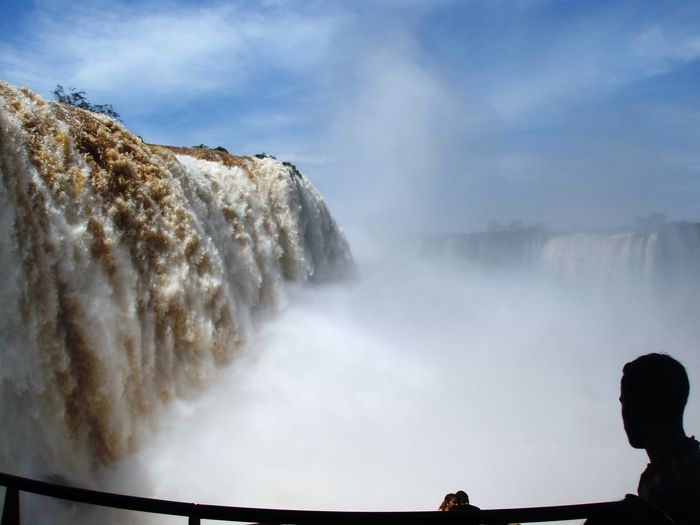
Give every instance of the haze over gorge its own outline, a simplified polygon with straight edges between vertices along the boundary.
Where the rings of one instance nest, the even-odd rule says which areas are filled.
[[[549,505],[609,500],[633,491],[646,461],[642,452],[630,450],[623,433],[617,400],[621,365],[640,354],[665,350],[686,364],[692,385],[685,426],[690,434],[700,432],[700,376],[699,329],[700,224],[665,222],[634,230],[558,232],[539,227],[454,235],[421,235],[384,242],[369,233],[356,232],[352,255],[344,233],[307,177],[274,159],[148,144],[108,117],[45,100],[27,90],[0,84],[0,471],[131,494],[237,506],[332,509],[435,510],[445,493],[463,488],[481,508]],[[161,518],[119,514],[27,497],[26,516],[32,522],[161,522]]]

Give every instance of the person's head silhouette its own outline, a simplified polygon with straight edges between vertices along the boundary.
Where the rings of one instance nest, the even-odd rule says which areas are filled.
[[[470,501],[468,496],[466,492],[462,490],[460,490],[455,493],[455,497],[456,496],[458,501],[458,505],[469,505]]]
[[[652,462],[677,442],[686,437],[683,427],[683,415],[689,392],[689,380],[684,366],[669,355],[652,353],[640,357],[626,364],[623,369],[620,400],[622,408],[622,419],[629,442],[632,447],[646,450]]]

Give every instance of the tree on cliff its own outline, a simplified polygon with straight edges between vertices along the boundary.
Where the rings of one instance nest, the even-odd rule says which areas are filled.
[[[99,113],[104,114],[120,122],[121,122],[120,116],[113,108],[111,104],[92,104],[87,100],[85,91],[78,91],[72,87],[68,88],[71,93],[66,93],[60,83],[53,92],[55,98],[57,102],[73,105],[82,109]]]

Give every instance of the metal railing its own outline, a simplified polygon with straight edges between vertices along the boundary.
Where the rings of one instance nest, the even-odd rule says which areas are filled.
[[[109,493],[61,485],[0,473],[0,486],[7,486],[1,525],[20,525],[20,491],[76,502],[105,507],[158,514],[188,517],[188,525],[199,525],[202,519],[275,525],[291,524],[299,525],[465,525],[561,521],[583,519],[612,502],[543,507],[485,510],[464,512],[412,511],[357,512],[351,511],[306,511],[217,506],[156,499]]]

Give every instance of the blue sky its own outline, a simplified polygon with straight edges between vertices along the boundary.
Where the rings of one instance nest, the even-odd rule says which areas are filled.
[[[326,2],[322,1],[198,2],[3,0],[0,27],[0,79],[49,96],[57,83],[85,90],[92,103],[112,103],[129,129],[151,143],[221,146],[236,154],[267,152],[296,164],[323,194],[339,221],[348,227],[378,225],[405,232],[451,232],[485,230],[488,221],[549,222],[552,226],[633,224],[635,217],[663,211],[672,220],[700,220],[700,3],[691,1],[569,1],[543,0]]]

